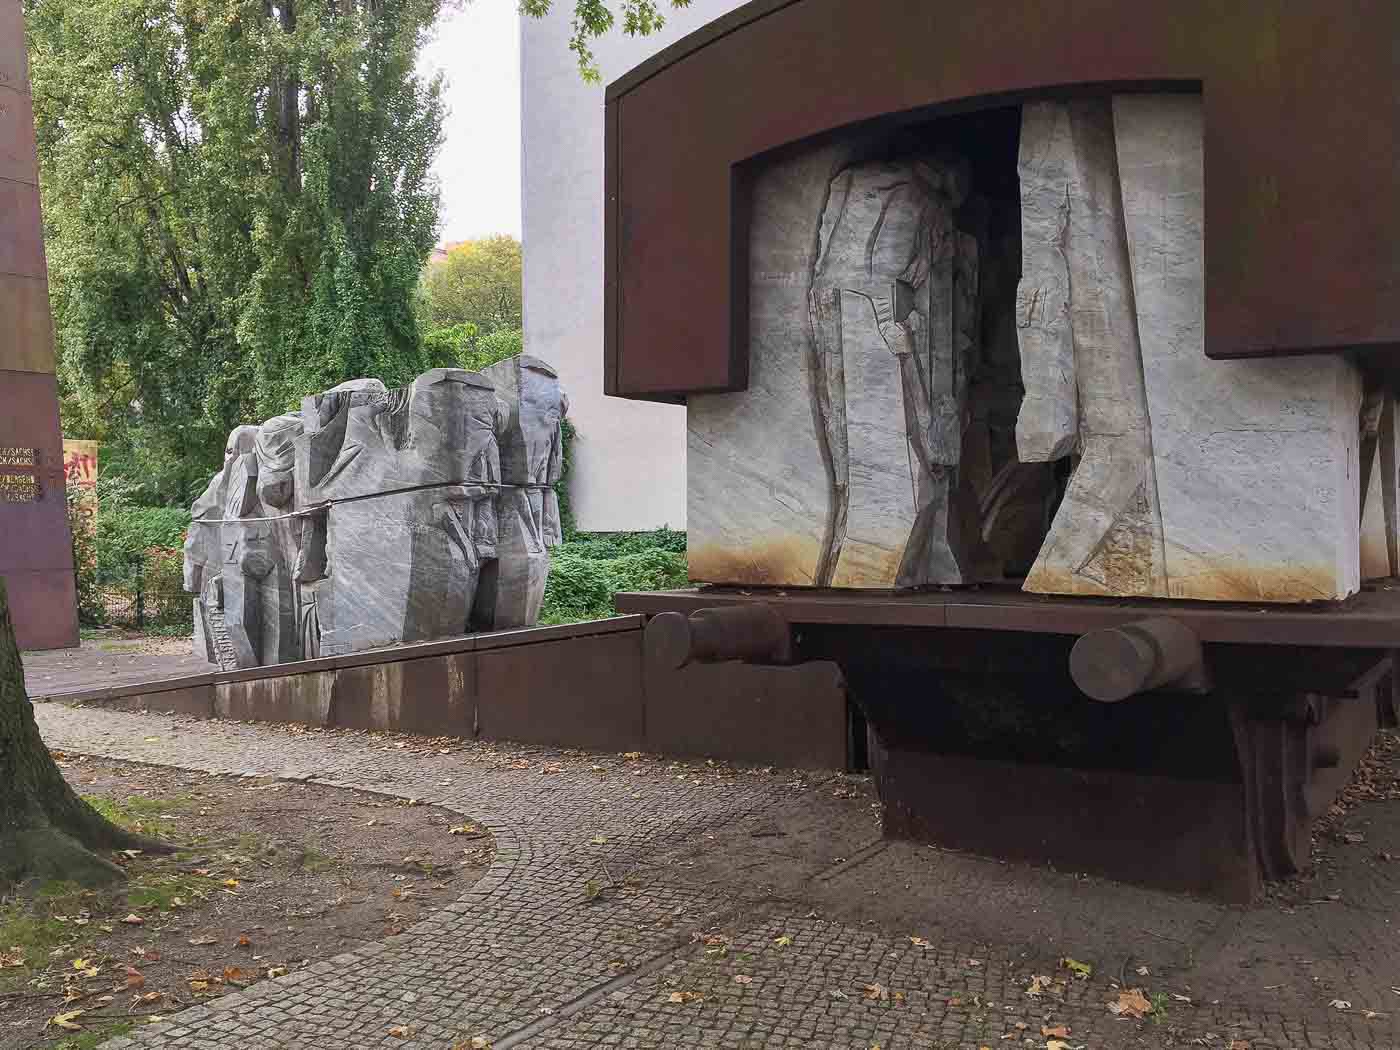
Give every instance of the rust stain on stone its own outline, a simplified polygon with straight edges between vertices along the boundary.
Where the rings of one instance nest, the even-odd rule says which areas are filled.
[[[1199,572],[1172,576],[1164,588],[1160,578],[1152,590],[1134,592],[1132,596],[1218,601],[1294,603],[1341,599],[1352,593],[1341,588],[1335,568],[1324,565],[1269,565],[1223,562],[1204,567]],[[1061,569],[1038,569],[1025,580],[1022,590],[1033,593],[1076,596],[1127,596],[1123,591],[1111,590],[1098,581]]]
[[[708,545],[691,548],[688,555],[689,575],[694,582],[755,585],[760,586],[810,586],[814,584],[816,567],[820,553],[819,541],[807,536],[785,536],[758,539],[742,547],[727,547]]]

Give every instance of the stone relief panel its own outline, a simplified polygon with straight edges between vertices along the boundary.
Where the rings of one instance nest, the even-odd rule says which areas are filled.
[[[1341,355],[1254,363],[1209,361],[1204,355],[1203,169],[1200,97],[1187,94],[1134,94],[1028,104],[977,128],[960,118],[788,153],[753,175],[750,204],[750,389],[689,398],[690,575],[719,584],[895,588],[1008,581],[1038,593],[1289,602],[1344,598],[1366,578],[1397,572],[1397,476],[1393,395],[1363,391],[1360,371]]]
[[[554,488],[562,469],[560,425],[568,404],[552,369],[544,361],[522,355],[482,373],[456,369],[432,369],[404,388],[388,389],[377,379],[354,380],[303,400],[301,412],[238,428],[229,437],[224,466],[194,505],[185,554],[185,589],[195,595],[196,652],[227,669],[278,663],[507,626],[536,623],[548,574],[548,549],[563,540]]]

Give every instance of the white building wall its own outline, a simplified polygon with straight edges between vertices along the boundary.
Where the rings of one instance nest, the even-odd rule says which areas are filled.
[[[521,18],[522,132],[522,195],[525,350],[554,364],[570,399],[570,416],[578,430],[570,495],[579,528],[586,531],[623,531],[686,526],[685,411],[682,407],[604,397],[602,389],[604,314],[604,85],[691,31],[738,6],[743,0],[694,0],[690,8],[667,11],[665,30],[648,37],[627,37],[617,30],[593,44],[603,83],[587,84],[580,79],[575,55],[568,48],[572,3],[556,3],[547,18]]]

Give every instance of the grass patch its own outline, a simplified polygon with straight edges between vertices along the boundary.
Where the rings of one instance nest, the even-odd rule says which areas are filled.
[[[134,1028],[133,1022],[121,1021],[71,1037],[64,1039],[55,1045],[53,1050],[93,1050],[105,1041],[129,1034]]]
[[[174,829],[173,821],[194,805],[195,801],[190,795],[171,798],[132,796],[119,801],[93,796],[83,796],[85,801],[111,822],[136,833],[155,838],[169,838]]]

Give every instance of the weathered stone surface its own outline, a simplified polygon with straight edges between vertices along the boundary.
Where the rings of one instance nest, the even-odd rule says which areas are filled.
[[[975,531],[955,507],[969,422],[968,391],[979,350],[978,243],[957,226],[955,213],[968,194],[968,166],[957,159],[924,157],[840,164],[840,150],[815,150],[770,168],[754,187],[750,300],[754,340],[749,391],[690,400],[692,578],[722,582],[886,587],[970,580]]]
[[[562,526],[555,485],[563,474],[561,422],[567,411],[567,400],[560,387],[555,370],[544,361],[527,354],[489,366],[483,373],[494,385],[505,407],[507,417],[499,435],[501,492],[495,508],[497,533],[495,562],[484,575],[476,619],[485,627],[496,629],[527,626],[537,623],[549,570],[548,548],[562,543]]]
[[[1021,376],[1025,391],[1017,423],[1017,442],[1020,458],[1026,462],[1055,460],[1071,453],[1078,443],[1078,394],[1070,313],[1070,276],[1067,254],[1070,202],[1067,189],[1075,179],[1076,163],[1068,106],[1052,102],[1035,102],[1023,107],[1018,169],[1021,184],[1022,240],[1022,276],[1017,291],[1016,314],[1022,361]]]
[[[817,583],[834,506],[832,469],[824,453],[823,417],[818,415],[814,345],[808,320],[808,297],[817,260],[818,230],[831,180],[848,157],[844,147],[832,146],[801,153],[762,170],[753,186],[750,246],[750,371],[748,388],[742,392],[690,396],[687,410],[688,560],[692,580],[772,585],[809,585]]]
[[[1181,598],[1283,601],[1342,598],[1358,588],[1360,376],[1340,355],[1268,361],[1211,361],[1204,356],[1203,175],[1201,102],[1197,95],[1126,95],[1114,97],[1117,152],[1133,277],[1165,549],[1165,596]]]
[[[1397,473],[1400,462],[1397,446],[1396,399],[1393,393],[1376,391],[1374,397],[1368,397],[1368,406],[1374,401],[1374,412],[1363,413],[1362,450],[1362,478],[1366,491],[1363,504],[1360,541],[1361,579],[1370,580],[1400,575],[1400,508],[1397,504],[1400,482]]]
[[[1078,396],[1079,462],[1026,584],[1026,590],[1076,594],[1158,594],[1164,592],[1162,530],[1152,466],[1152,448],[1133,295],[1133,282],[1116,168],[1112,106],[1108,99],[1044,104],[1064,111],[1053,120],[1037,116],[1041,107],[1029,107],[1023,117],[1021,155],[1056,156],[1056,161],[1023,169],[1023,177],[1041,179],[1022,195],[1033,202],[1057,195],[1065,203],[1063,226],[1034,223],[1022,232],[1026,258],[1035,259],[1062,250],[1068,275],[1068,320],[1073,346],[1073,384],[1064,383],[1057,397]],[[1022,460],[1061,449],[1064,443],[1040,421],[1064,419],[1069,411],[1043,396],[1023,403],[1017,438],[1051,433],[1055,440],[1021,451]],[[1023,345],[1023,376],[1060,370],[1060,344],[1030,337]],[[1042,348],[1057,356],[1048,368],[1034,359]],[[1039,244],[1042,236],[1054,236],[1054,245]],[[1035,328],[1021,327],[1022,336],[1035,336]],[[1051,135],[1049,142],[1037,142],[1036,135]]]
[[[259,427],[240,427],[231,435],[224,468],[196,503],[185,565],[186,588],[196,595],[196,647],[228,667],[254,666],[462,633],[468,629],[481,580],[489,582],[488,625],[529,626],[537,619],[549,568],[547,547],[561,541],[558,501],[552,487],[563,473],[559,423],[568,405],[551,368],[539,359],[521,357],[494,367],[505,396],[500,398],[490,377],[459,369],[432,369],[404,388],[389,390],[376,379],[353,380],[304,400],[301,413],[275,417]],[[505,543],[497,542],[502,517],[507,523]],[[508,477],[503,478],[501,448],[506,449]]]
[[[698,581],[733,584],[900,587],[1025,577],[1025,589],[1046,593],[1283,601],[1342,598],[1359,586],[1362,479],[1370,479],[1365,519],[1367,576],[1397,570],[1395,437],[1360,434],[1360,374],[1341,356],[1258,362],[1212,362],[1204,356],[1201,108],[1198,94],[1134,94],[1023,106],[1017,156],[1018,197],[993,188],[978,198],[965,165],[926,138],[864,136],[793,153],[756,172],[749,230],[750,385],[744,392],[689,398],[690,575]],[[980,181],[997,186],[990,155],[968,145]]]

